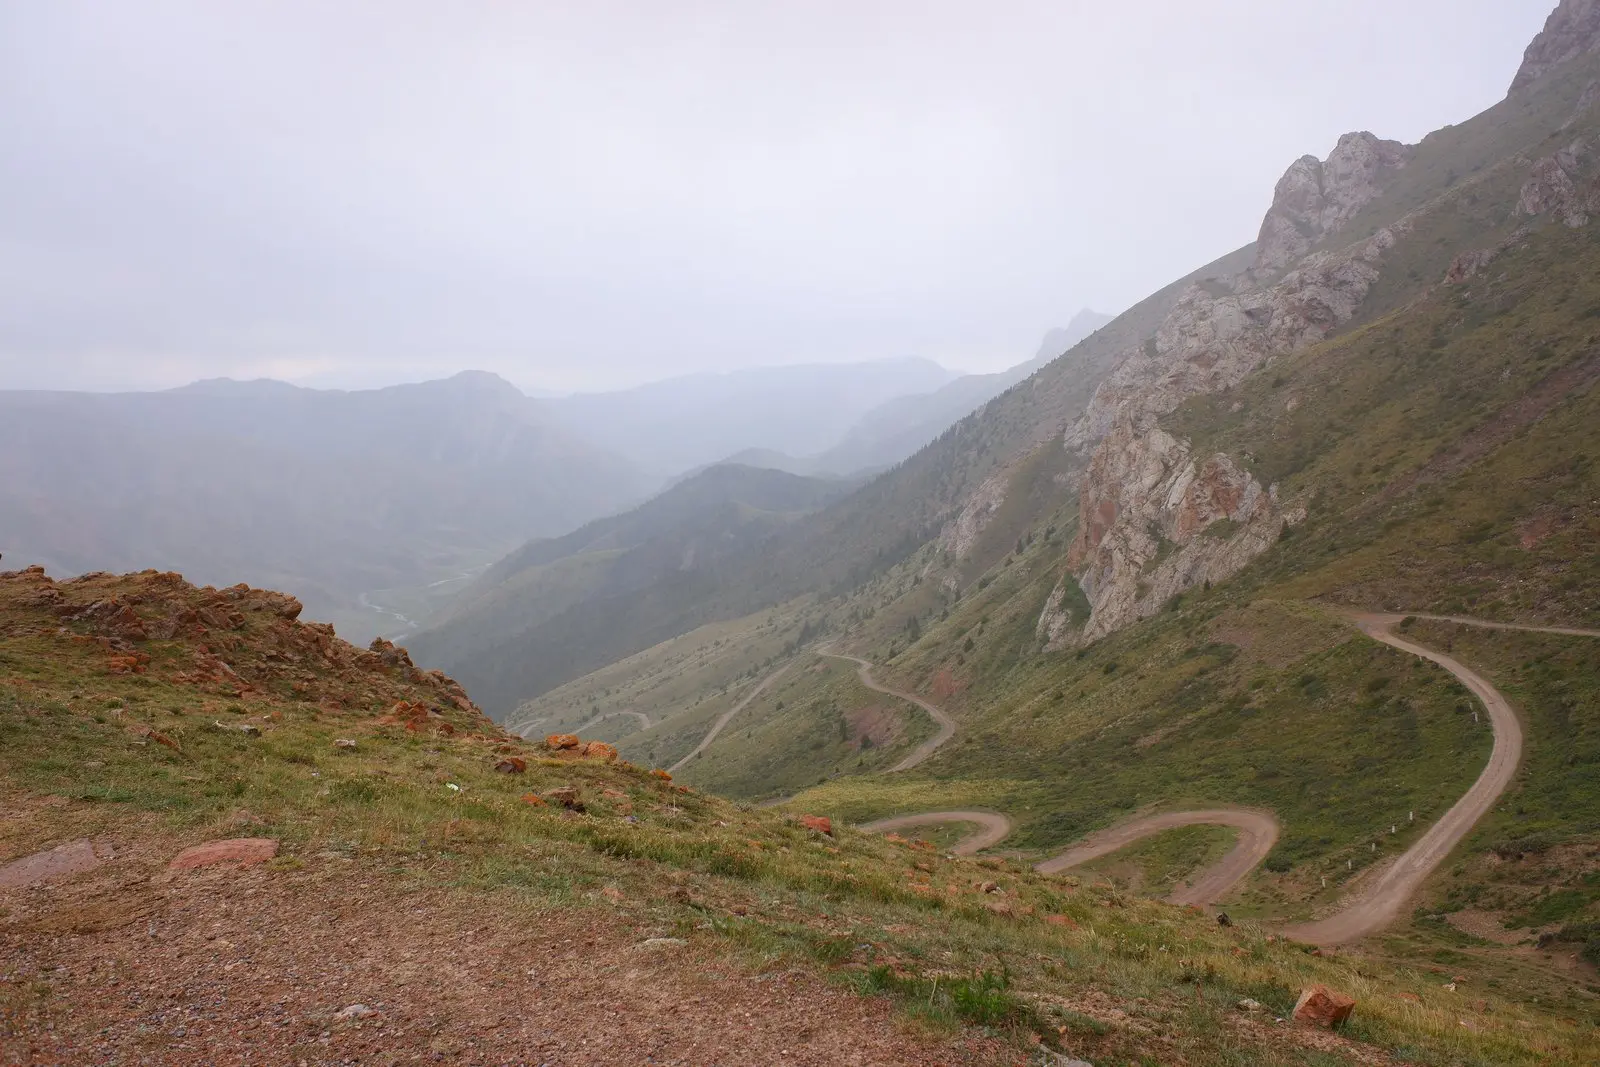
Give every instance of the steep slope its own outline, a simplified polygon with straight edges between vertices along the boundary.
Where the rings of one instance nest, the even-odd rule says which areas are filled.
[[[1511,85],[1511,93],[1516,94],[1532,85],[1561,64],[1600,50],[1600,4],[1593,0],[1563,0],[1550,15],[1544,28],[1528,46],[1523,62]]]
[[[1192,441],[1167,431],[1162,420],[1192,396],[1229,394],[1253,371],[1415,298],[1431,284],[1465,282],[1535,226],[1551,218],[1573,227],[1588,221],[1594,167],[1587,144],[1596,126],[1586,87],[1600,71],[1586,58],[1464,124],[1435,134],[1415,150],[1362,133],[1346,136],[1326,162],[1298,160],[1280,183],[1251,268],[1219,288],[1196,287],[1187,293],[1147,350],[1130,352],[1062,442],[1090,458],[1079,498],[1077,536],[1067,560],[1068,572],[1090,602],[1091,616],[1073,638],[1059,617],[1047,622],[1054,641],[1092,640],[1158,609],[1176,593],[1233,575],[1306,515],[1307,499],[1286,497],[1272,481],[1256,477],[1246,454],[1195,450]]]
[[[1599,289],[1600,139],[1600,57],[1583,50],[1485,113],[1408,147],[1353,133],[1328,157],[1291,166],[1249,259],[1175,297],[1147,343],[1128,346],[1075,414],[965,482],[953,520],[917,531],[884,564],[826,586],[809,619],[837,650],[871,660],[881,681],[939,704],[957,721],[956,738],[921,766],[894,776],[861,773],[799,728],[828,710],[824,681],[794,657],[779,708],[756,701],[691,767],[697,784],[756,799],[773,796],[772,782],[823,781],[794,803],[857,820],[959,809],[1004,813],[1016,829],[1001,847],[1040,859],[1105,826],[1151,813],[1245,807],[1272,811],[1284,829],[1265,862],[1225,901],[1231,912],[1307,921],[1329,914],[1436,824],[1487,766],[1489,731],[1470,695],[1441,671],[1357,635],[1330,607],[1598,628],[1600,456]],[[1446,920],[1399,917],[1380,951],[1434,953],[1474,983],[1491,979],[1592,1015],[1594,990],[1570,980],[1600,903],[1585,881],[1600,819],[1584,753],[1594,747],[1573,712],[1593,686],[1595,651],[1553,634],[1534,659],[1493,661],[1526,686],[1532,773],[1513,778],[1503,801],[1422,886],[1416,900],[1468,930],[1570,946],[1559,958],[1528,966],[1488,940],[1456,955]],[[722,687],[741,663],[786,664],[752,615],[745,649],[723,650]],[[624,751],[641,751],[696,713],[678,696],[643,731],[618,733]],[[650,652],[607,673],[607,687],[630,687],[653,670]],[[1564,889],[1546,906],[1518,887],[1535,872]],[[1426,645],[1489,677],[1452,636]],[[1516,827],[1553,827],[1550,839],[1522,849]],[[1493,902],[1507,925],[1473,913],[1472,901]],[[1523,872],[1496,871],[1504,855],[1528,856]],[[1151,855],[1201,857],[1155,840]]]
[[[766,551],[789,525],[850,491],[852,482],[804,478],[778,471],[723,464],[694,475],[632,511],[596,521],[560,538],[532,542],[492,566],[463,593],[436,627],[414,636],[409,642],[421,661],[442,666],[464,678],[498,716],[518,703],[634,650],[622,641],[643,639],[649,644],[693,626],[696,590],[716,587],[725,572]]]
[[[865,363],[780,366],[674,378],[626,390],[578,395],[539,402],[549,418],[571,432],[597,442],[664,478],[725,460],[744,449],[765,449],[796,456],[809,456],[829,448],[868,411],[895,398],[925,393],[946,384],[955,375],[929,360],[893,359]]]
[[[571,670],[580,661],[590,671],[712,622],[732,620],[802,596],[848,590],[891,567],[956,516],[963,502],[995,471],[1018,456],[1035,453],[1082,408],[1121,350],[1149,336],[1192,282],[1244,269],[1255,253],[1249,245],[1160,290],[949,429],[902,464],[840,500],[798,520],[755,551],[735,555],[715,573],[701,569],[680,574],[626,604],[604,600],[574,604],[562,614],[556,630],[523,633],[477,632],[452,645],[443,659],[431,635],[415,643],[424,662],[450,663],[498,715],[556,683],[584,672]],[[520,663],[542,665],[523,674]],[[603,650],[603,658],[582,650]]]
[[[449,380],[363,392],[313,391],[275,383],[210,382],[159,394],[0,393],[0,548],[9,559],[42,563],[69,573],[158,563],[215,583],[241,577],[293,590],[313,614],[356,636],[394,629],[394,621],[366,604],[394,607],[400,594],[421,602],[423,586],[448,581],[540,533],[554,534],[640,497],[649,485],[632,467],[552,427],[510,385],[489,375],[465,374]]]
[[[703,797],[593,744],[531,744],[498,733],[448,679],[419,672],[387,644],[362,652],[297,619],[290,598],[251,589],[203,590],[158,573],[56,583],[37,570],[0,573],[0,875],[0,1054],[13,1061],[57,1063],[445,1059],[467,1062],[720,1062],[998,1064],[1041,1057],[1292,1065],[1315,1061],[1577,1063],[1594,1054],[1593,1035],[1491,992],[1477,1010],[1422,969],[1359,958],[1319,958],[1252,925],[1221,927],[1207,917],[996,862],[949,858],[928,847]],[[1357,1021],[1340,1034],[1272,1025],[1314,983],[1358,994]]]

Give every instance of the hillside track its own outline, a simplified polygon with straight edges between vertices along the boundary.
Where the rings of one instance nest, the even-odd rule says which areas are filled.
[[[1490,759],[1476,781],[1445,815],[1376,879],[1346,900],[1342,909],[1325,918],[1287,928],[1284,934],[1302,942],[1330,946],[1357,940],[1390,925],[1429,876],[1501,797],[1515,775],[1523,751],[1523,729],[1509,702],[1487,680],[1452,657],[1391,632],[1408,614],[1347,613],[1346,617],[1370,638],[1442,666],[1467,687],[1488,711],[1494,738]],[[1223,808],[1199,811],[1162,813],[1098,832],[1036,867],[1043,874],[1059,873],[1118,850],[1155,833],[1186,825],[1225,825],[1239,829],[1240,838],[1225,857],[1168,898],[1174,904],[1210,905],[1216,903],[1263,861],[1277,840],[1280,825],[1270,813],[1247,809]],[[1484,628],[1600,638],[1600,630],[1497,622],[1466,617],[1408,613],[1410,617]],[[978,822],[977,812],[929,812],[896,817],[865,825],[861,828],[874,832],[947,822]],[[1003,822],[1009,832],[1009,819],[989,814],[986,831],[961,840],[959,852],[967,855],[997,843],[1004,835],[989,840],[988,833]],[[861,665],[862,679],[870,688],[899,695],[929,709],[924,701],[872,684],[865,660],[843,656]]]
[[[1496,802],[1513,779],[1521,757],[1523,741],[1522,726],[1509,702],[1485,679],[1450,656],[1394,634],[1391,629],[1406,617],[1402,615],[1364,613],[1350,616],[1368,637],[1435,663],[1452,673],[1487,708],[1495,740],[1487,765],[1469,790],[1377,879],[1351,899],[1347,906],[1329,917],[1287,929],[1288,936],[1314,944],[1331,945],[1357,940],[1390,924],[1421,885]],[[1518,629],[1545,632],[1567,632],[1562,630],[1453,618],[1451,622],[1497,629]],[[1578,636],[1600,636],[1579,631]]]
[[[959,823],[976,825],[975,831],[957,842],[948,850],[957,856],[969,856],[998,843],[1011,833],[1012,824],[1006,816],[997,813],[978,811],[940,811],[893,817],[862,825],[859,829],[872,833],[884,833],[932,825]]]
[[[1096,833],[1069,849],[1036,865],[1039,873],[1054,874],[1071,869],[1119,850],[1146,837],[1175,828],[1198,825],[1217,825],[1235,828],[1238,832],[1235,845],[1223,858],[1192,881],[1178,888],[1168,899],[1171,904],[1208,905],[1223,897],[1263,861],[1276,843],[1280,833],[1279,821],[1268,812],[1238,808],[1220,808],[1207,810],[1163,813],[1131,821]]]
[[[618,717],[631,717],[639,722],[641,729],[648,729],[652,724],[648,716],[644,713],[632,710],[618,710],[599,714],[574,729],[572,733],[580,735],[586,730],[609,718]]]
[[[898,698],[913,704],[928,714],[939,726],[938,732],[931,738],[925,741],[893,767],[889,768],[888,773],[901,772],[915,767],[930,757],[956,734],[957,726],[955,721],[943,710],[914,694],[883,685],[874,680],[871,673],[873,665],[868,661],[852,655],[821,651],[822,656],[854,662],[858,668],[858,676],[862,684],[873,691]]]
[[[1359,618],[1392,620],[1391,626],[1406,617],[1434,621],[1438,621],[1486,629],[1505,630],[1600,638],[1600,630],[1567,627],[1497,622],[1458,616],[1415,613],[1407,613],[1407,615],[1364,615]]]
[[[694,749],[668,769],[668,773],[675,773],[708,748],[729,722],[754,700],[773,682],[787,671],[789,665],[785,664],[764,678],[734,706],[717,718],[710,729]]]

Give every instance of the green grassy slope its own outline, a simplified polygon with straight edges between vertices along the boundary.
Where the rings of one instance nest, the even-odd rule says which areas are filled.
[[[1192,280],[1240,270],[1254,251],[1249,245],[1160,290],[1030,377],[967,417],[911,458],[843,499],[778,528],[756,527],[771,537],[746,536],[721,546],[713,563],[675,569],[685,548],[679,520],[660,523],[654,513],[684,489],[682,485],[636,513],[648,523],[627,516],[605,520],[568,538],[530,545],[496,567],[466,594],[451,620],[410,640],[419,660],[457,674],[497,716],[574,678],[700,627],[742,617],[814,592],[844,593],[890,568],[937,532],[978,484],[1000,466],[1038,446],[1078,413],[1121,353],[1147,339]],[[614,548],[619,524],[635,538],[621,538],[652,564],[654,582],[615,579],[621,559],[584,559],[587,574],[574,577],[567,568],[544,569],[580,548]],[[752,528],[741,523],[723,524],[748,535]],[[802,483],[810,480],[774,472],[762,472]]]
[[[70,837],[112,835],[161,856],[199,840],[235,834],[243,810],[254,834],[280,840],[279,868],[322,854],[347,857],[362,877],[430,890],[468,889],[480,925],[529,922],[554,907],[631,931],[667,931],[744,967],[818,972],[861,994],[890,997],[927,1026],[980,1028],[1013,1040],[1020,1057],[1041,1044],[1102,1063],[1176,1059],[1202,1067],[1247,1062],[1288,1067],[1396,1059],[1442,1065],[1577,1063],[1594,1051],[1592,1035],[1571,1031],[1549,1014],[1495,997],[1472,1031],[1457,1025],[1461,997],[1440,991],[1425,970],[1316,956],[1247,926],[1224,930],[1204,917],[999,864],[959,860],[843,830],[826,837],[781,814],[745,808],[682,788],[636,767],[600,759],[563,759],[500,734],[468,704],[425,715],[415,730],[384,716],[395,700],[437,704],[448,688],[381,652],[363,653],[285,617],[272,597],[205,593],[156,574],[55,586],[36,574],[0,576],[0,779],[11,815],[0,829],[0,857],[10,859]],[[1358,1016],[1340,1035],[1308,1044],[1239,1017],[1236,1001],[1249,996],[1281,1014],[1309,982],[1324,982],[1360,997]],[[64,1026],[75,1008],[71,983],[0,984],[0,1009],[21,1026],[41,1016]],[[216,602],[240,618],[204,633],[186,613]],[[559,787],[574,789],[582,811],[526,800]],[[81,612],[112,597],[141,619],[142,637],[120,614]],[[235,675],[205,670],[212,649],[226,647]],[[13,940],[40,936],[0,913],[0,935]],[[521,773],[496,773],[496,762],[514,754],[528,763]],[[131,654],[149,656],[142,673],[124,672]],[[254,735],[211,724],[253,725]]]
[[[497,563],[463,592],[445,620],[408,642],[419,659],[462,677],[491,711],[502,716],[522,701],[633,652],[641,639],[647,645],[682,632],[703,616],[703,597],[719,588],[726,570],[742,559],[765,550],[794,522],[848,492],[851,482],[806,478],[778,471],[723,464],[701,472],[632,511],[599,520],[563,537],[532,542]]]

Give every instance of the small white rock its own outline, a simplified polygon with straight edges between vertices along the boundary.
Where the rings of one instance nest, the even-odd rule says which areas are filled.
[[[363,1004],[358,1003],[347,1006],[335,1013],[334,1018],[338,1020],[360,1019],[377,1014],[375,1010]]]

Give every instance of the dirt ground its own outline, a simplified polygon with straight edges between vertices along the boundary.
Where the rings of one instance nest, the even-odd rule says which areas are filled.
[[[0,1064],[330,1064],[767,1065],[985,1064],[1018,1062],[1016,1049],[975,1035],[916,1032],[885,1000],[853,996],[804,971],[756,974],[695,940],[645,944],[667,931],[643,929],[600,909],[534,910],[510,896],[437,889],[405,893],[390,875],[332,855],[310,857],[303,865],[219,866],[168,874],[166,851],[120,844],[103,865],[45,887],[0,889]]]

